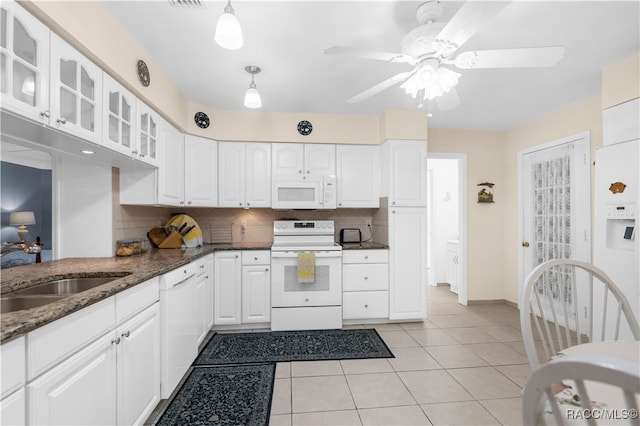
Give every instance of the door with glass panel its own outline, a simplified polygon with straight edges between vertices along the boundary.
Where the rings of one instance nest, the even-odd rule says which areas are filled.
[[[13,1],[1,1],[0,6],[0,93],[2,97],[2,107],[45,124],[49,124],[49,88],[48,84],[49,76],[49,29]]]
[[[153,165],[158,165],[158,145],[159,125],[160,121],[159,117],[152,109],[142,102],[138,101],[137,108],[137,112],[139,119],[137,125],[137,129],[138,135],[136,153],[139,159]]]
[[[102,75],[102,70],[57,36],[51,32],[51,77],[50,81],[51,113],[50,122],[51,126],[93,142],[101,144],[102,133],[101,129]]]
[[[521,243],[522,257],[522,282],[536,266],[549,260],[568,258],[590,262],[590,228],[591,218],[590,193],[589,141],[586,136],[580,135],[561,140],[538,149],[533,149],[522,155],[522,220],[523,238]],[[563,302],[569,307],[570,328],[575,330],[575,321],[576,315],[583,323],[584,315],[577,315],[584,301],[572,299],[576,282],[584,277],[572,275],[570,269],[549,275],[544,275],[538,283],[538,290],[543,310],[548,310],[554,305]]]

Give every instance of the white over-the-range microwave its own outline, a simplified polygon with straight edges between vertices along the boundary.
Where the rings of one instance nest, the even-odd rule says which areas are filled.
[[[332,175],[327,175],[323,176],[308,176],[303,179],[290,179],[286,177],[280,178],[275,175],[273,179],[272,196],[272,208],[277,209],[336,209],[336,177]]]

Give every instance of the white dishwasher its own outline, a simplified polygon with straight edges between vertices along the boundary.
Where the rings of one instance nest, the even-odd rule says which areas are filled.
[[[191,263],[176,269],[163,275],[160,280],[161,339],[161,398],[165,399],[169,397],[188,369],[197,356],[198,346],[198,330],[199,320],[196,307],[196,295],[195,264]]]

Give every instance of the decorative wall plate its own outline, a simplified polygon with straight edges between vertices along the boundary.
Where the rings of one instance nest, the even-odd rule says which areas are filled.
[[[142,85],[146,87],[150,85],[150,75],[149,70],[146,64],[143,60],[138,60],[137,65],[137,70],[139,79]]]
[[[210,120],[207,114],[203,112],[197,112],[194,117],[194,120],[197,126],[204,129],[208,128],[210,124]]]
[[[313,129],[312,125],[309,121],[303,120],[298,123],[297,128],[297,129],[300,134],[305,136],[310,134],[311,133]]]

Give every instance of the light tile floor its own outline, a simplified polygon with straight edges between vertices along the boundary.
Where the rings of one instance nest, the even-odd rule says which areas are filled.
[[[395,355],[394,359],[381,359],[278,363],[271,410],[270,425],[521,425],[521,393],[530,372],[521,337],[518,310],[504,304],[463,306],[457,303],[457,295],[450,292],[448,287],[429,287],[428,318],[424,323],[400,323],[350,326],[360,328],[374,327]]]

